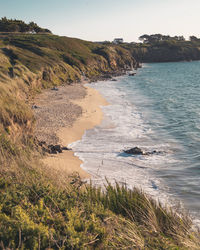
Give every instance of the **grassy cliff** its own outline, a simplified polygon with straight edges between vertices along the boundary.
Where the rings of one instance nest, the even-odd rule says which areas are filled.
[[[0,183],[0,249],[135,249],[199,249],[200,245],[197,233],[191,230],[192,225],[190,219],[184,215],[178,215],[173,211],[158,204],[139,190],[129,190],[124,187],[113,187],[108,184],[106,193],[91,186],[84,186],[78,176],[66,177],[66,183],[57,183],[54,172],[50,175],[39,161],[41,153],[34,136],[34,118],[30,107],[30,103],[34,96],[43,89],[62,84],[69,84],[73,82],[78,82],[83,78],[93,79],[114,73],[120,73],[136,63],[129,50],[115,45],[102,45],[77,39],[40,34],[35,35],[25,34],[1,34],[0,39]]]
[[[122,45],[122,47],[128,49],[136,60],[140,62],[168,62],[183,61],[200,60],[200,42],[199,40],[193,41],[184,41],[171,40],[167,41],[162,41],[150,43],[137,43]]]
[[[28,104],[33,97],[44,88],[50,87],[63,84],[69,84],[73,82],[78,82],[84,77],[91,79],[111,74],[115,72],[121,72],[126,68],[135,63],[135,61],[128,51],[117,46],[101,46],[94,43],[71,38],[40,34],[35,35],[25,34],[5,34],[0,36],[0,122],[0,129],[1,133],[0,142],[0,162],[4,165],[8,164],[7,159],[16,161],[16,155],[28,150],[29,147],[34,147],[33,134],[33,129],[34,119],[32,113]]]

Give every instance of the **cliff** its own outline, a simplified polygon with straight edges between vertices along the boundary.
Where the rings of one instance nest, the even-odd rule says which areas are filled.
[[[132,55],[137,61],[146,63],[153,62],[168,62],[183,61],[200,60],[200,42],[198,41],[177,41],[171,40],[173,41],[163,41],[146,44],[139,43],[133,44],[127,44],[122,46],[130,51]]]

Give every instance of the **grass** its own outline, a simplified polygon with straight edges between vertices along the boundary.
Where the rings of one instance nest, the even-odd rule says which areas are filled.
[[[191,229],[191,221],[185,216],[180,216],[156,203],[138,190],[129,190],[125,187],[120,187],[117,183],[115,188],[108,183],[105,192],[92,186],[88,186],[84,188],[80,188],[80,180],[76,176],[76,181],[73,180],[73,184],[68,183],[66,187],[58,189],[46,180],[40,177],[40,181],[27,181],[23,184],[10,182],[0,179],[0,186],[1,191],[0,196],[1,207],[0,212],[0,240],[1,244],[4,248],[19,249],[110,249],[188,249],[188,247],[195,249],[200,248],[199,239],[195,233]]]
[[[0,46],[12,46],[12,48],[6,50],[3,48],[5,54],[9,55],[12,60],[15,60],[29,68],[31,71],[36,72],[42,68],[51,65],[51,66],[62,61],[72,66],[76,66],[80,69],[85,69],[87,72],[87,66],[91,66],[96,64],[97,58],[99,66],[103,63],[108,63],[109,59],[112,55],[112,53],[96,53],[99,47],[106,51],[107,47],[104,45],[100,45],[90,42],[83,41],[79,39],[63,37],[52,35],[34,35],[22,34],[24,35],[8,36],[2,37],[3,44]],[[130,64],[132,60],[131,56],[127,54],[126,63]],[[115,53],[116,58],[123,60],[118,53]],[[118,49],[124,51],[124,56],[126,50],[121,48]],[[103,69],[100,66],[99,70],[101,71]],[[24,53],[20,53],[22,49]]]
[[[30,107],[30,103],[36,94],[43,89],[58,85],[79,81],[84,73],[90,78],[124,69],[124,66],[129,66],[135,62],[128,50],[114,45],[101,45],[81,40],[50,35],[1,35],[0,40],[0,249],[7,249],[152,249],[200,249],[200,242],[198,233],[193,231],[191,221],[187,216],[178,214],[160,205],[137,189],[129,190],[124,186],[107,184],[105,192],[91,185],[83,186],[79,177],[75,176],[62,183],[57,181],[54,173],[46,169],[40,162],[41,154],[34,136],[34,118]]]

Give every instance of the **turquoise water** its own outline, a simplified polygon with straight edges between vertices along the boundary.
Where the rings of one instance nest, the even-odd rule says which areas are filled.
[[[143,189],[150,194],[162,201],[170,201],[172,204],[179,203],[187,209],[197,218],[199,218],[200,212],[200,61],[192,62],[164,63],[144,64],[134,77],[128,76],[119,77],[116,82],[100,82],[89,85],[100,91],[105,98],[110,102],[110,106],[102,107],[105,117],[102,124],[93,129],[86,132],[82,140],[73,144],[72,146],[75,152],[84,162],[82,167],[93,175],[93,179],[97,184],[101,184],[105,176],[110,180],[126,183],[129,187],[137,186]],[[145,152],[159,151],[158,154],[146,156],[130,156],[123,154],[123,150],[135,146],[140,146]]]

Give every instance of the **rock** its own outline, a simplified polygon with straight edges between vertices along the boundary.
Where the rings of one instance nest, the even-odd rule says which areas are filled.
[[[52,89],[51,87],[51,90],[58,91],[58,88],[57,87],[53,87]]]
[[[38,144],[40,146],[44,146],[45,145],[46,146],[47,145],[45,141],[39,141]]]
[[[62,153],[62,149],[60,145],[49,145],[48,148],[50,149],[50,153],[53,154]]]
[[[50,154],[57,154],[57,151],[53,149],[51,149],[50,152]]]
[[[62,153],[62,150],[60,145],[55,145],[54,148],[58,153]]]
[[[36,139],[36,144],[37,142],[38,146],[40,146],[43,152],[48,153],[52,152],[51,151],[48,146],[46,142],[44,141],[40,141]]]
[[[72,150],[69,148],[64,146],[58,145],[60,144],[54,145],[53,144],[47,145],[48,144],[44,141],[37,141],[39,146],[42,148],[43,152],[50,153],[48,154],[53,154],[62,153],[64,149],[65,150]]]
[[[44,147],[43,145],[42,149],[44,151],[42,152],[49,153],[50,155],[51,151],[48,147]]]
[[[63,147],[60,149],[65,150],[71,150],[71,149],[67,147]]]
[[[144,155],[144,153],[140,148],[136,147],[126,150],[123,151],[128,154],[140,155]]]
[[[113,79],[110,80],[112,81],[117,81],[117,80],[113,78]]]
[[[39,108],[37,105],[32,105],[32,109],[36,109]]]
[[[122,151],[127,154],[138,155],[146,155],[146,156],[154,154],[160,154],[164,152],[154,150],[150,152],[145,152],[140,149],[141,148],[135,147],[127,150]]]
[[[145,153],[146,155],[157,154],[162,154],[164,152],[160,151],[152,150],[154,151]]]

